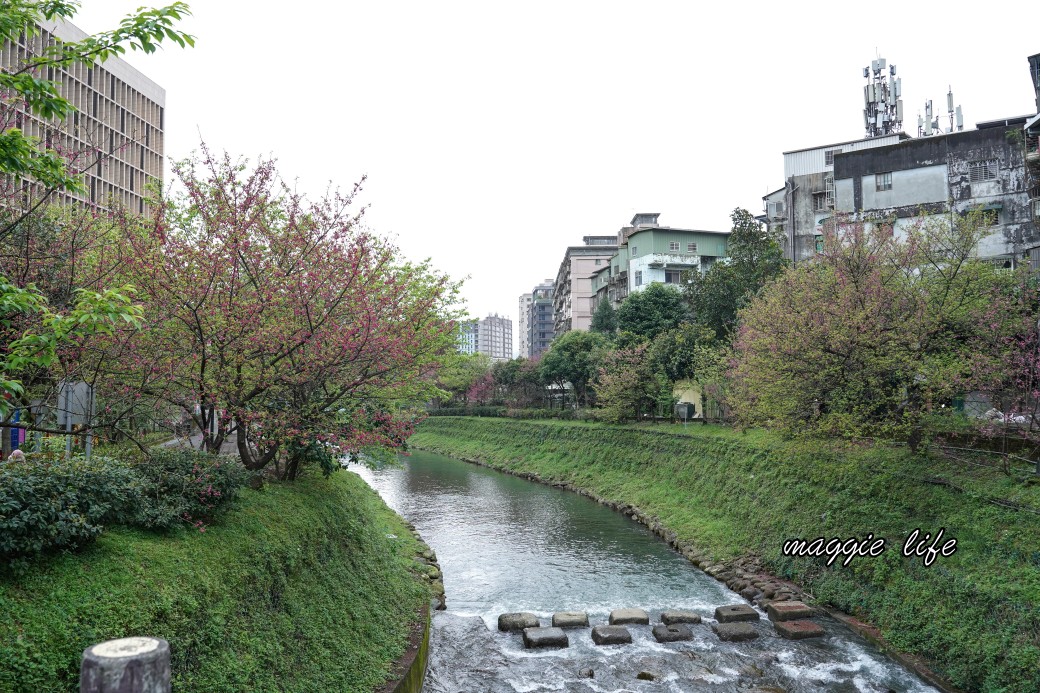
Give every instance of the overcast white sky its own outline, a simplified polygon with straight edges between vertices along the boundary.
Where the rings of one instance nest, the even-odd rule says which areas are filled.
[[[370,228],[395,241],[409,259],[431,258],[435,267],[465,281],[464,296],[474,317],[499,312],[517,321],[517,297],[557,271],[567,245],[580,245],[582,235],[613,234],[638,211],[661,212],[660,223],[683,228],[726,229],[735,206],[760,213],[762,195],[783,186],[782,151],[862,138],[862,68],[879,55],[895,65],[902,79],[907,131],[916,136],[917,115],[930,97],[942,113],[950,84],[968,127],[980,121],[1035,113],[1026,57],[1040,51],[1033,2],[908,4],[886,11],[880,3],[791,2],[512,2],[271,1],[191,0],[193,15],[180,26],[197,37],[195,49],[166,48],[154,55],[131,54],[127,60],[166,89],[166,154],[179,159],[198,146],[200,134],[211,147],[250,157],[274,154],[286,179],[298,179],[300,188],[320,195],[330,180],[346,189],[367,173],[363,199]],[[143,0],[86,0],[74,23],[91,33],[111,27]]]

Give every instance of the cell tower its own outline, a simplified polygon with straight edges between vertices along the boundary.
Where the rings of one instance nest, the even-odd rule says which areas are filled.
[[[901,98],[901,78],[896,78],[896,65],[887,66],[885,59],[880,57],[863,69],[863,75],[868,81],[864,91],[865,98],[864,119],[867,139],[901,132],[903,117],[903,104]]]
[[[943,133],[942,129],[939,124],[939,116],[933,112],[932,100],[925,101],[925,117],[918,115],[918,137],[926,137]],[[960,104],[954,108],[952,86],[947,94],[948,114],[950,126],[946,133],[953,133],[955,124],[958,131],[963,130],[963,116]]]

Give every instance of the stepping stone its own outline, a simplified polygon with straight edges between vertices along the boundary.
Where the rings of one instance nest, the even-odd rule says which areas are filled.
[[[715,611],[715,619],[720,623],[728,623],[746,621],[756,621],[760,619],[760,615],[755,609],[748,605],[744,604],[733,605],[718,607]]]
[[[514,612],[500,615],[498,619],[498,630],[506,632],[514,632],[528,628],[537,627],[540,625],[538,617],[535,614],[527,612]]]
[[[660,643],[684,641],[692,640],[693,634],[688,625],[676,624],[674,625],[659,625],[654,627],[652,631],[654,638]]]
[[[591,633],[593,641],[597,645],[604,645],[627,644],[632,642],[631,634],[625,626],[613,625],[600,625],[593,628]]]
[[[767,613],[770,619],[775,622],[780,621],[787,621],[811,618],[813,613],[811,608],[801,602],[795,601],[785,601],[783,602],[770,603],[767,607]]]
[[[569,612],[557,612],[552,615],[552,626],[562,628],[587,627],[589,623],[587,612],[581,612],[571,611]]]
[[[663,624],[670,625],[680,623],[697,624],[701,622],[701,616],[695,612],[684,610],[669,610],[661,612],[661,620]]]
[[[569,640],[562,628],[554,627],[530,627],[523,630],[523,640],[525,647],[529,649],[536,648],[545,648],[549,647],[558,648],[565,648],[569,646]]]
[[[820,625],[808,620],[791,620],[785,621],[774,622],[774,627],[777,633],[782,637],[787,639],[796,640],[819,637],[825,636],[825,631]]]
[[[757,638],[758,634],[750,624],[741,622],[735,623],[720,623],[712,624],[712,628],[721,641],[742,641],[751,640]]]
[[[634,624],[649,625],[649,616],[645,610],[634,608],[614,609],[609,616],[610,625]]]

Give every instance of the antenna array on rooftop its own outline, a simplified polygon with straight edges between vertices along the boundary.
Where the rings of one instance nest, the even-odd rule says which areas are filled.
[[[870,66],[863,68],[863,75],[868,81],[864,91],[865,98],[864,121],[867,138],[895,134],[901,130],[903,115],[903,104],[901,98],[901,79],[896,78],[896,65],[887,66],[886,59],[880,57],[871,62]]]
[[[918,115],[918,137],[925,137],[944,133],[939,124],[939,115],[933,112],[932,101],[928,99],[925,104],[925,117]],[[947,95],[948,114],[950,126],[946,133],[953,132],[956,123],[956,130],[963,131],[963,113],[960,105],[954,107],[952,86]]]

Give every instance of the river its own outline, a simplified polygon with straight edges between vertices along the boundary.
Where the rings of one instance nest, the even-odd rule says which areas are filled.
[[[438,557],[447,597],[447,611],[435,612],[425,693],[534,693],[543,691],[630,692],[756,691],[764,693],[935,691],[842,624],[829,618],[816,618],[828,633],[824,638],[795,642],[778,638],[764,615],[755,627],[761,637],[746,643],[720,642],[709,627],[715,607],[747,602],[688,562],[645,527],[582,496],[437,455],[415,451],[398,466],[375,469],[351,465],[393,509],[413,523]],[[535,612],[547,626],[554,611],[587,611],[592,625],[605,624],[611,609],[635,606],[649,611],[653,624],[661,610],[681,608],[699,612],[705,623],[693,626],[693,641],[658,645],[647,626],[630,626],[632,645],[600,647],[592,643],[589,629],[569,630],[570,648],[555,650],[525,650],[520,635],[497,632],[498,614],[517,611]]]

